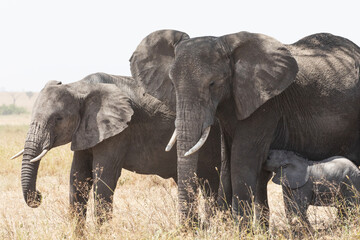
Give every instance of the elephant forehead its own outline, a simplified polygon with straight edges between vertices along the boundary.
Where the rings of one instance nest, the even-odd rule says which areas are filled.
[[[230,60],[226,58],[226,56],[218,42],[206,40],[202,41],[196,39],[192,42],[188,41],[180,46],[180,49],[176,52],[175,56],[175,60],[173,65],[171,69],[171,75],[175,78],[188,80],[192,80],[196,79],[201,81],[205,81],[219,79],[223,79],[231,75]]]
[[[53,97],[60,97],[65,95],[69,92],[63,87],[65,86],[47,86],[40,92],[40,96]]]
[[[55,111],[55,108],[62,108],[65,106],[73,104],[73,99],[71,94],[67,91],[66,90],[59,87],[48,87],[44,89],[43,89],[40,93],[35,104],[36,108],[36,109],[40,109],[51,108]]]
[[[225,55],[225,53],[222,47],[217,38],[213,37],[202,37],[190,39],[180,43],[176,49],[175,57],[175,61],[178,59],[189,61],[195,62],[208,63],[208,64],[215,63]]]

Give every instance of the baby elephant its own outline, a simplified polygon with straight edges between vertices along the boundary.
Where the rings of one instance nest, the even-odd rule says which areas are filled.
[[[312,229],[307,218],[306,213],[309,205],[322,206],[334,206],[338,208],[338,215],[342,216],[346,215],[345,207],[350,207],[357,199],[356,191],[360,190],[360,171],[356,165],[346,158],[338,156],[336,156],[320,161],[311,161],[306,159],[291,151],[275,150],[271,150],[268,158],[264,166],[265,170],[276,172],[272,182],[282,185],[286,214],[290,224],[294,224],[293,217],[299,217],[302,222],[308,229]]]

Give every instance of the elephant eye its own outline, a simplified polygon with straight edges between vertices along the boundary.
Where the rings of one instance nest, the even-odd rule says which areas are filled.
[[[213,80],[209,85],[210,87],[214,86],[215,82]]]
[[[56,121],[60,121],[64,119],[62,117],[58,117],[57,116]]]

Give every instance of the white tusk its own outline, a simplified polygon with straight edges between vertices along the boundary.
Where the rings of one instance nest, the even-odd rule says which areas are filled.
[[[41,154],[34,158],[35,159],[30,160],[30,162],[35,162],[41,160],[41,158],[45,156],[48,151],[47,149],[44,149]]]
[[[24,153],[24,149],[22,150],[10,158],[11,160],[16,158],[20,156]]]
[[[185,158],[186,157],[198,151],[203,145],[206,141],[210,131],[211,127],[212,126],[210,126],[206,128],[199,140],[191,149],[184,154]]]
[[[171,150],[176,141],[177,137],[177,133],[176,129],[175,129],[171,138],[165,149],[166,152],[167,150],[167,152]]]

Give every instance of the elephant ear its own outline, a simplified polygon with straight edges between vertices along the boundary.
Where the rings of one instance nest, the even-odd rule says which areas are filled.
[[[297,63],[285,45],[270,37],[261,34],[257,34],[246,32],[240,32],[235,34],[226,35],[220,38],[224,44],[234,65],[233,84],[233,92],[236,105],[236,113],[239,120],[247,118],[258,108],[268,100],[284,91],[290,84],[294,82],[298,69]]]
[[[116,135],[123,131],[128,125],[134,112],[129,101],[129,98],[126,96],[115,86],[107,84],[95,84],[88,95],[84,96],[83,102],[81,108],[82,108],[79,125],[73,136],[71,148],[74,151],[87,149],[92,147],[106,139]]]
[[[60,85],[63,83],[60,81],[55,80],[51,80],[47,82],[45,86],[45,87],[55,85]]]
[[[189,38],[189,36],[185,33],[173,30],[161,30],[152,33],[145,37],[138,46],[130,59],[130,64],[132,76],[137,80],[142,82],[146,90],[146,92],[155,97],[169,106],[171,110],[175,111],[176,105],[176,100],[175,91],[169,75],[170,68],[174,59],[175,54],[174,51],[178,43]]]
[[[275,171],[275,175],[272,180],[274,183],[284,185],[292,189],[295,189],[301,187],[305,184],[306,184],[309,179],[309,168],[308,164],[304,161],[300,161],[294,160],[287,164],[283,166],[282,166]]]

